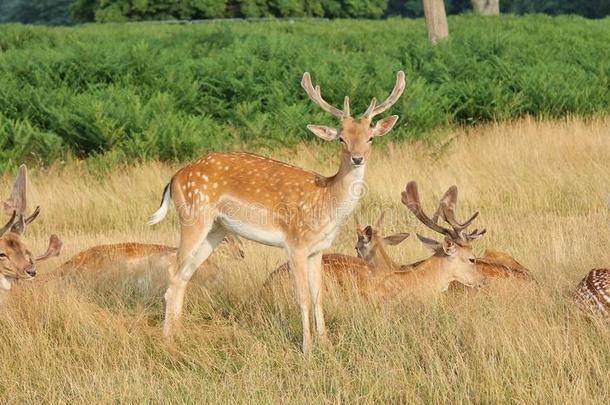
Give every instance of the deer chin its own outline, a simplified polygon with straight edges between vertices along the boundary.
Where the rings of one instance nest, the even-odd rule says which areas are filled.
[[[10,279],[3,275],[0,275],[0,290],[2,290],[7,291],[11,289],[12,284]]]

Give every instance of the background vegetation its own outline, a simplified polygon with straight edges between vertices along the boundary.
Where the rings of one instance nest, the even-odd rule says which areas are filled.
[[[423,13],[422,0],[36,0],[4,0],[0,5],[0,22],[14,22],[52,24],[68,24],[76,22],[105,22],[179,19],[183,20],[217,18],[290,17],[365,18],[375,18],[393,16],[421,17]],[[552,15],[567,14],[577,14],[591,18],[601,18],[610,14],[610,3],[606,0],[500,0],[501,13],[544,13]],[[445,0],[445,7],[448,14],[458,14],[472,10],[470,0]]]
[[[354,111],[364,111],[372,96],[382,99],[391,91],[397,70],[405,69],[408,89],[392,111],[402,117],[391,139],[419,138],[439,127],[508,120],[527,115],[539,117],[588,116],[609,111],[610,101],[610,25],[607,20],[541,16],[486,18],[471,16],[451,17],[452,34],[449,40],[434,47],[428,46],[423,20],[299,22],[206,24],[190,26],[147,25],[90,25],[74,28],[53,28],[13,25],[0,26],[0,170],[17,167],[22,161],[45,164],[77,157],[107,164],[138,160],[187,160],[206,150],[260,146],[277,147],[312,138],[305,128],[308,123],[336,124],[335,120],[310,102],[298,84],[304,70],[309,70],[329,101],[339,104],[345,94],[351,95]]]
[[[163,287],[127,279],[120,268],[99,280],[82,274],[62,281],[43,283],[41,279],[17,284],[0,310],[0,403],[9,403],[275,403],[494,403],[610,404],[610,326],[588,318],[574,306],[568,294],[590,268],[610,265],[607,196],[610,189],[608,136],[610,120],[541,122],[527,120],[450,133],[453,142],[441,150],[407,142],[374,149],[366,176],[369,191],[358,206],[358,215],[367,223],[378,217],[381,205],[387,209],[383,233],[410,232],[412,237],[388,252],[402,264],[429,256],[413,234],[439,237],[417,223],[400,201],[400,191],[408,180],[418,180],[423,204],[431,210],[448,186],[456,183],[460,188],[459,216],[481,210],[475,226],[488,228],[488,233],[474,245],[478,255],[488,246],[507,250],[532,271],[538,284],[499,283],[479,292],[424,301],[408,300],[380,303],[362,299],[356,292],[331,285],[325,307],[333,347],[317,349],[309,360],[300,353],[301,328],[298,308],[291,289],[264,290],[262,285],[268,274],[286,258],[281,250],[246,242],[244,260],[220,259],[217,251],[212,257],[220,268],[207,284],[200,273],[188,289],[183,330],[173,345],[162,339]],[[80,250],[97,244],[132,241],[177,244],[178,232],[174,208],[161,224],[147,228],[146,219],[157,207],[162,187],[177,167],[161,162],[117,169],[100,179],[78,166],[30,171],[29,206],[42,205],[42,217],[28,228],[26,238],[35,254],[44,251],[50,233],[57,232],[65,242],[63,255],[38,269],[45,274]],[[273,156],[329,175],[338,163],[338,145],[329,153],[309,143],[295,150],[275,150]],[[332,250],[354,255],[355,234],[351,220],[342,230]],[[12,177],[0,175],[0,196],[9,193]]]

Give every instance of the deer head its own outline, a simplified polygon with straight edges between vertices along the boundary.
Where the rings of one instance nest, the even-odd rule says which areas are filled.
[[[62,243],[56,234],[51,236],[47,252],[39,256],[33,256],[21,236],[25,231],[27,226],[37,218],[40,212],[38,206],[30,216],[25,216],[26,208],[27,168],[23,164],[20,168],[10,196],[3,204],[5,210],[10,212],[10,219],[0,230],[0,287],[6,290],[10,289],[12,282],[19,279],[30,279],[36,276],[35,263],[60,254]]]
[[[394,246],[399,244],[407,238],[409,237],[409,233],[399,233],[384,237],[379,234],[379,230],[385,217],[383,212],[373,226],[368,225],[362,229],[357,218],[356,219],[357,233],[358,237],[355,249],[356,249],[358,256],[369,263],[376,263],[378,259],[382,259],[386,257],[385,246]]]
[[[476,260],[472,251],[471,241],[479,238],[485,234],[486,229],[467,232],[466,229],[480,213],[476,212],[468,220],[463,223],[458,222],[455,218],[455,211],[458,192],[456,186],[450,187],[441,199],[438,209],[431,219],[422,209],[416,182],[412,181],[406,185],[406,190],[402,192],[402,201],[419,220],[430,229],[444,236],[441,242],[417,234],[418,239],[428,248],[432,250],[435,256],[443,259],[443,268],[450,273],[456,281],[469,286],[476,286],[483,283],[484,277],[476,268],[475,264]],[[438,225],[439,216],[449,224],[449,228]]]
[[[307,128],[317,136],[329,141],[338,139],[342,145],[344,161],[354,167],[363,166],[370,152],[371,145],[375,137],[383,136],[390,131],[398,120],[398,115],[393,115],[380,120],[373,125],[373,117],[386,111],[396,102],[404,90],[405,86],[405,76],[403,71],[398,71],[395,86],[389,97],[379,105],[374,97],[367,109],[357,120],[351,117],[350,112],[349,97],[344,98],[343,110],[334,107],[325,101],[321,95],[320,87],[312,84],[309,72],[304,73],[301,84],[312,101],[317,104],[325,111],[337,117],[341,122],[341,128],[335,128],[318,125],[308,125]]]

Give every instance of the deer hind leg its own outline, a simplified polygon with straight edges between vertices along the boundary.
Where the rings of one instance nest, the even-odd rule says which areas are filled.
[[[289,251],[289,260],[291,272],[293,276],[296,294],[301,313],[303,334],[303,344],[302,349],[305,354],[310,354],[312,347],[312,340],[310,326],[311,301],[310,292],[307,285],[308,281],[307,273],[308,271],[307,257],[303,252],[295,251]]]
[[[166,306],[164,325],[163,332],[164,336],[170,337],[174,329],[174,324],[178,323],[180,319],[186,288],[189,281],[199,267],[210,255],[214,249],[222,240],[228,231],[210,220],[201,228],[202,232],[198,235],[194,235],[192,231],[189,227],[183,225],[180,244],[176,259],[176,271],[171,275],[169,286],[165,294]]]
[[[311,299],[313,306],[317,334],[321,341],[326,342],[327,340],[327,333],[322,304],[324,291],[322,265],[322,252],[313,255],[308,258],[308,280]]]

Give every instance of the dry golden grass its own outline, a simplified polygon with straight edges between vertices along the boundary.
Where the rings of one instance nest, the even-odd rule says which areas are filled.
[[[193,283],[189,289],[183,331],[171,345],[161,338],[162,289],[122,282],[119,275],[102,283],[78,279],[67,282],[21,283],[0,312],[0,402],[10,402],[265,402],[352,402],[429,403],[433,402],[606,403],[610,402],[610,327],[576,311],[567,294],[590,268],[610,265],[610,215],[606,206],[610,185],[610,119],[592,121],[520,122],[451,133],[442,146],[389,143],[375,151],[367,172],[369,191],[357,210],[370,221],[382,207],[388,209],[385,232],[404,231],[432,234],[413,221],[398,199],[407,180],[417,179],[424,202],[430,208],[451,183],[460,186],[460,215],[481,209],[477,223],[490,231],[476,246],[479,253],[489,246],[507,250],[532,270],[540,284],[528,287],[506,283],[479,292],[424,302],[408,301],[383,304],[365,301],[352,291],[330,291],[325,304],[333,346],[316,349],[311,359],[300,354],[300,319],[291,294],[261,289],[265,277],[284,259],[281,251],[247,242],[245,261],[227,259],[213,284]],[[62,256],[40,269],[46,273],[80,250],[95,244],[130,241],[177,243],[178,231],[174,213],[157,227],[145,227],[146,217],[156,209],[162,188],[176,167],[152,163],[118,170],[102,179],[75,165],[43,171],[31,170],[30,202],[44,206],[41,218],[28,231],[27,239],[36,251],[44,250],[49,233],[58,232],[66,244]],[[304,146],[295,151],[275,152],[274,156],[330,175],[337,162],[330,148]],[[413,237],[390,252],[399,261],[408,262],[428,255]],[[335,244],[335,251],[353,253],[353,227],[348,223]],[[8,193],[10,178],[0,180],[0,189]]]

